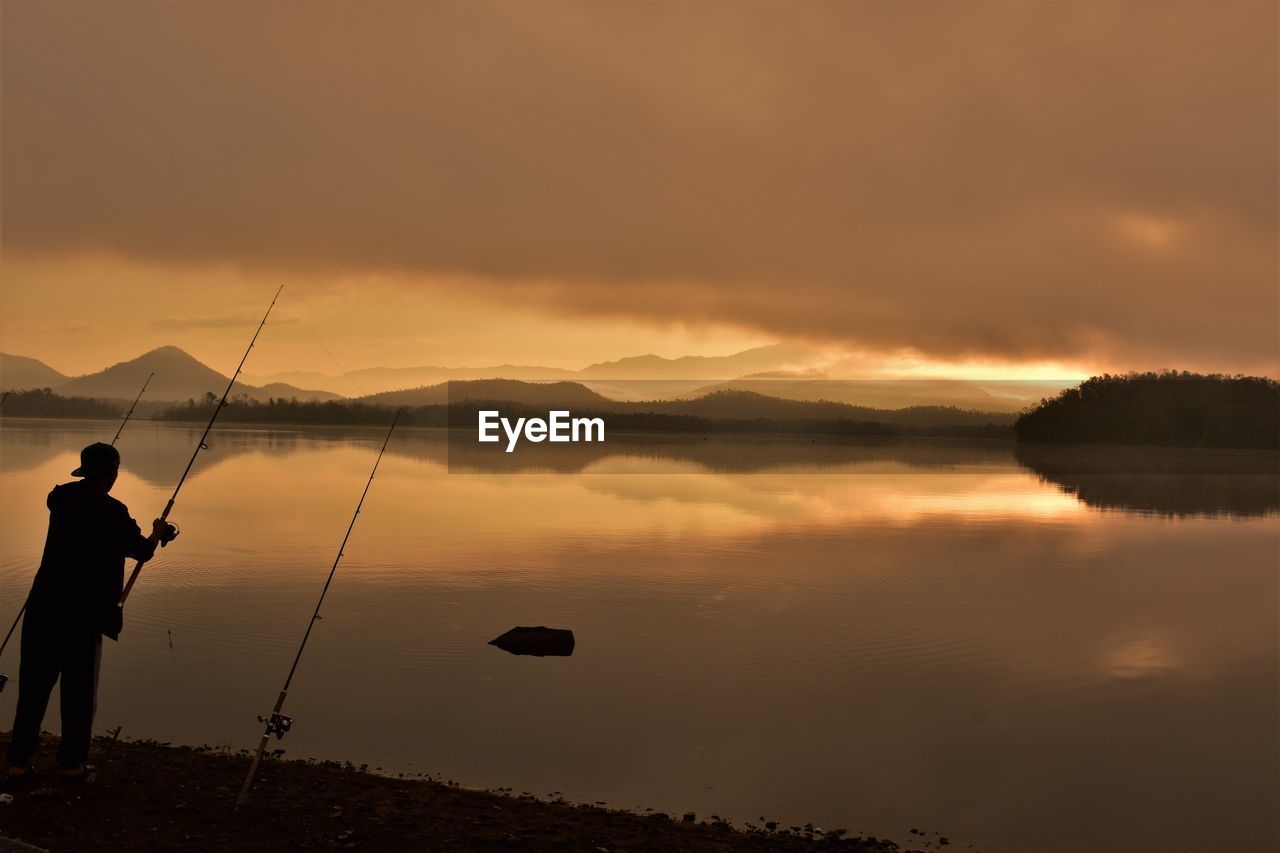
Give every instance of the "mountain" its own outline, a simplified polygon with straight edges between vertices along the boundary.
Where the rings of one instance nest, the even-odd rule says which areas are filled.
[[[358,388],[353,386],[349,380],[341,376],[330,376],[318,371],[282,371],[267,375],[244,372],[240,378],[243,382],[261,387],[283,385],[329,392],[342,396],[352,396],[362,393],[372,393],[372,389],[362,386]]]
[[[58,388],[58,392],[64,396],[76,396],[100,398],[134,398],[151,371],[156,374],[148,386],[147,400],[179,400],[203,396],[206,391],[220,393],[226,384],[226,378],[176,347],[167,346],[153,350],[134,359],[116,364],[99,372],[71,379]]]
[[[787,400],[827,401],[877,409],[897,409],[926,405],[990,412],[1016,413],[1040,399],[1032,395],[1022,398],[993,394],[975,382],[963,380],[915,379],[858,380],[808,379],[774,375],[743,378],[693,389],[684,396],[697,397],[720,391],[745,391]]]
[[[417,406],[456,403],[468,400],[479,401],[498,401],[550,409],[554,407],[593,407],[597,409],[612,407],[614,402],[577,383],[564,381],[541,383],[502,379],[465,381],[456,380],[419,388],[380,393],[359,398],[359,402],[383,406]]]
[[[916,427],[998,424],[1007,426],[1013,423],[1015,415],[1007,412],[979,411],[948,406],[916,406],[884,408],[851,405],[843,402],[786,399],[743,390],[719,390],[693,398],[643,401],[617,401],[600,395],[581,383],[563,381],[540,383],[506,380],[450,381],[427,387],[367,396],[357,401],[368,405],[409,407],[478,401],[548,410],[555,408],[569,409],[575,413],[611,413],[615,415],[644,415],[689,416],[718,421],[861,421]]]
[[[22,390],[36,388],[55,388],[66,382],[68,377],[39,360],[22,356],[0,353],[0,390]]]
[[[156,373],[147,388],[146,397],[147,401],[199,399],[208,391],[219,395],[226,386],[228,378],[199,361],[184,351],[174,346],[163,346],[128,361],[116,364],[102,371],[68,380],[57,387],[57,392],[64,396],[128,399],[134,398],[150,372]],[[244,394],[254,399],[277,397],[324,400],[339,397],[329,392],[304,390],[287,384],[274,384],[261,388],[246,384],[237,384],[232,395]]]
[[[244,393],[256,400],[264,400],[272,398],[281,399],[290,399],[295,398],[301,401],[322,401],[346,399],[343,395],[328,391],[300,388],[290,384],[281,382],[274,382],[257,386],[239,382],[233,390],[233,395]]]
[[[845,380],[836,378],[823,365],[824,357],[816,351],[792,343],[759,347],[724,356],[685,356],[673,359],[651,354],[595,363],[578,370],[513,364],[478,367],[425,366],[398,368],[375,367],[351,371],[347,376],[332,376],[316,371],[292,371],[259,375],[243,374],[235,392],[256,399],[295,397],[300,400],[330,400],[346,397],[386,405],[421,405],[444,402],[449,382],[513,381],[518,383],[574,382],[581,391],[617,402],[692,399],[719,391],[748,391],[773,398],[846,404],[857,407],[891,410],[922,406],[937,406],[988,412],[1020,412],[1071,383],[1063,382],[933,380]],[[15,364],[30,363],[51,370],[45,383],[62,394],[132,399],[150,369],[158,374],[145,400],[184,400],[224,388],[227,379],[176,347],[163,347],[98,373],[69,380],[34,360],[5,355]],[[543,392],[522,391],[517,398],[539,406],[548,404]],[[598,403],[589,396],[570,396],[565,402],[580,406]],[[489,386],[487,394],[503,386]]]
[[[289,372],[244,377],[253,382],[285,382],[319,388],[351,396],[354,390],[352,381],[367,395],[405,389],[417,389],[455,380],[507,379],[528,381],[589,379],[624,381],[623,385],[610,386],[603,383],[591,383],[613,398],[633,399],[675,396],[711,381],[732,379],[748,374],[802,367],[820,358],[819,354],[805,347],[787,344],[778,344],[751,349],[727,356],[688,356],[672,359],[650,354],[596,363],[579,370],[531,365],[508,364],[477,367],[422,366],[397,368],[375,367],[350,371],[347,378],[311,372]],[[628,387],[625,382],[647,379],[654,384]]]
[[[255,382],[284,382],[332,391],[352,397],[362,391],[366,397],[404,389],[405,397],[387,399],[443,401],[443,390],[434,397],[422,391],[446,382],[502,379],[526,381],[575,381],[613,401],[668,400],[694,398],[722,390],[741,390],[784,399],[839,402],[855,406],[892,410],[920,406],[937,406],[991,412],[1018,412],[1074,383],[1065,381],[941,380],[937,379],[845,380],[823,368],[824,355],[799,344],[776,344],[749,349],[726,356],[689,356],[670,358],[648,354],[595,363],[577,370],[529,365],[499,365],[479,367],[426,366],[399,368],[376,367],[352,371],[349,379],[317,373],[292,372],[245,378]]]
[[[348,375],[368,393],[375,393],[380,390],[406,389],[457,380],[463,381],[504,379],[530,381],[571,378],[575,375],[575,371],[558,368],[504,364],[495,366],[451,368],[435,366],[400,368],[370,368],[353,371]]]
[[[687,356],[671,359],[649,354],[593,364],[577,372],[578,378],[655,380],[676,379],[728,380],[751,374],[808,366],[822,357],[818,353],[805,347],[791,344],[776,344],[749,349],[727,356]]]
[[[839,420],[877,422],[904,426],[979,425],[990,423],[1005,425],[1014,423],[1014,415],[1010,413],[964,409],[951,406],[914,406],[887,408],[851,405],[843,402],[787,399],[744,390],[719,390],[695,398],[625,405],[626,410],[676,415],[688,415],[716,420]]]

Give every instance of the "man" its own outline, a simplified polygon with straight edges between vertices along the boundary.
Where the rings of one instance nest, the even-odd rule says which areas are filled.
[[[71,779],[84,778],[90,745],[103,634],[117,640],[122,626],[122,608],[118,605],[123,586],[125,557],[148,561],[159,544],[164,545],[176,536],[175,527],[156,518],[150,537],[144,537],[124,504],[109,495],[118,475],[120,455],[113,446],[98,442],[82,449],[80,467],[71,473],[82,480],[56,486],[47,497],[50,519],[43,556],[28,597],[21,637],[18,701],[9,753],[10,779],[27,777],[52,688],[61,676],[62,739],[57,758],[62,776]]]

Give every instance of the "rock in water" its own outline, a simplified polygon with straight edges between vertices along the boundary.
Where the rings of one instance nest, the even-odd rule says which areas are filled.
[[[517,626],[488,643],[514,655],[555,656],[572,656],[575,644],[574,636],[572,630],[548,628],[543,626],[531,627]]]

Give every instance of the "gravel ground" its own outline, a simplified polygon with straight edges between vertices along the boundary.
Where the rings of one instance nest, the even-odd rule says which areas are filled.
[[[93,749],[97,772],[93,783],[62,783],[52,771],[49,744],[43,750],[45,769],[33,780],[4,785],[12,800],[0,805],[0,835],[54,851],[274,851],[332,849],[368,851],[679,851],[849,851],[877,853],[900,850],[893,842],[786,828],[739,829],[716,819],[635,813],[488,791],[477,791],[426,780],[382,776],[330,763],[276,760],[263,762],[249,805],[237,812],[233,804],[249,762],[245,755],[143,742],[100,743]],[[944,841],[920,839],[921,849],[943,850]]]

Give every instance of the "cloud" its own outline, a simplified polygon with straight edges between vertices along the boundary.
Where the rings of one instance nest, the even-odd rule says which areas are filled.
[[[157,329],[166,329],[178,332],[196,329],[252,328],[256,320],[248,314],[237,314],[212,317],[196,317],[174,316],[158,318],[150,321],[150,327]]]
[[[464,277],[482,294],[571,314],[724,323],[864,348],[913,349],[934,357],[1121,359],[1148,364],[1276,365],[1277,359],[1277,11],[1273,2],[1187,3],[517,3],[14,3],[5,4],[3,87],[4,247],[31,253],[63,254],[104,249],[160,263],[232,263],[253,269],[387,272],[397,279]]]
[[[246,313],[212,316],[172,316],[156,318],[148,324],[154,329],[161,329],[171,332],[182,332],[194,330],[217,329],[229,329],[242,330],[255,328],[261,317]],[[272,319],[274,325],[298,323],[298,317],[279,316]]]

